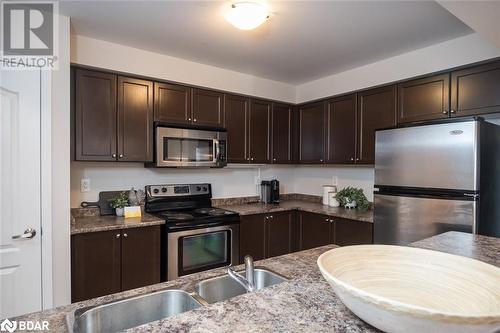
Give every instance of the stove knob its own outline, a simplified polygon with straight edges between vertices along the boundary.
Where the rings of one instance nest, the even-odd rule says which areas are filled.
[[[158,194],[159,193],[159,189],[158,188],[154,188],[156,189],[153,189],[153,193]]]
[[[165,187],[163,187],[162,190],[163,193],[166,193],[167,192],[167,188]]]
[[[196,191],[200,192],[202,188],[199,186],[197,186],[196,189]]]

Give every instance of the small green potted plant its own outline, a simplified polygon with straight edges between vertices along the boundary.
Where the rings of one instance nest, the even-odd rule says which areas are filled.
[[[128,193],[126,192],[121,192],[120,194],[109,201],[110,206],[115,209],[116,216],[120,216],[120,217],[124,216],[124,207],[126,207],[129,205],[128,198]]]
[[[370,203],[364,194],[362,189],[351,187],[346,187],[338,192],[336,196],[340,202],[342,206],[348,209],[357,208],[361,210],[366,210],[370,207]]]

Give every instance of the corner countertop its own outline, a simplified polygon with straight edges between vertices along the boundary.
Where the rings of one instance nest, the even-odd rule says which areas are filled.
[[[322,253],[337,246],[330,245],[255,262],[257,266],[265,267],[290,278],[290,281],[187,312],[176,316],[153,322],[127,330],[131,332],[285,332],[380,332],[361,320],[346,308],[320,273],[316,263],[318,256]],[[106,296],[54,309],[22,316],[13,320],[48,320],[50,331],[67,332],[65,321],[66,314],[78,308],[101,304],[127,297],[150,293],[159,290],[176,288],[192,292],[197,281],[225,274],[225,269],[216,269],[187,276],[171,281],[129,291]],[[457,232],[449,232],[411,244],[412,246],[468,256],[500,267],[500,239]]]
[[[165,224],[165,220],[146,213],[143,213],[141,218],[130,218],[118,217],[114,215],[106,216],[87,216],[75,217],[71,224],[70,231],[71,235],[94,232],[116,230],[129,228],[144,227]]]
[[[241,215],[249,215],[260,214],[293,210],[297,210],[327,215],[335,217],[343,218],[360,221],[373,223],[373,210],[371,209],[365,211],[361,211],[356,209],[348,209],[341,207],[331,207],[323,205],[320,203],[311,202],[299,200],[288,200],[275,204],[249,203],[235,205],[220,205],[216,207],[239,213]]]

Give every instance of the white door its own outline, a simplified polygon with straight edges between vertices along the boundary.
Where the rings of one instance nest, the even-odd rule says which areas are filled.
[[[41,117],[40,86],[41,70],[31,70],[0,71],[0,264],[0,319],[40,310],[42,306],[41,239],[41,232],[40,144],[40,123]]]

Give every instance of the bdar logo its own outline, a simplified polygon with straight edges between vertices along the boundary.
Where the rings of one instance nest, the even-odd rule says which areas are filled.
[[[15,321],[10,321],[9,319],[5,319],[0,325],[0,330],[3,331],[7,331],[11,333],[15,331],[17,327],[17,322]]]

